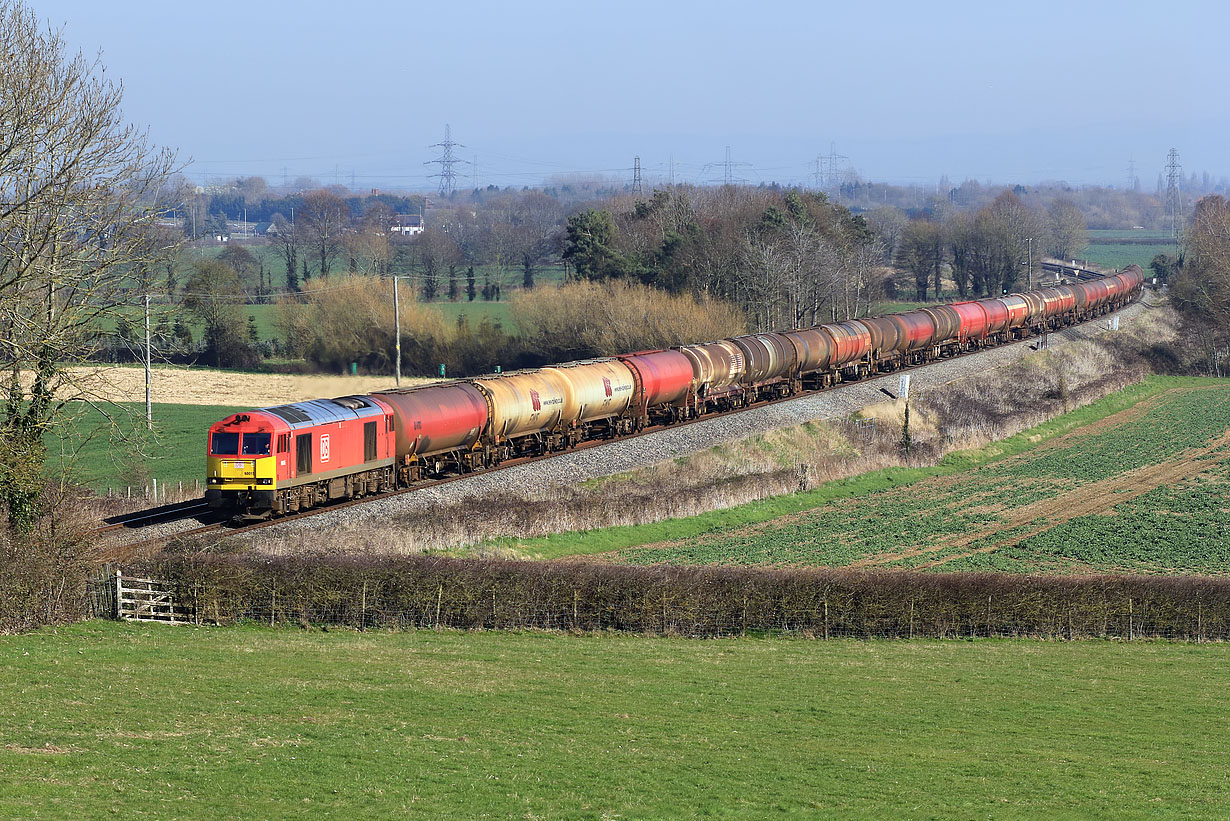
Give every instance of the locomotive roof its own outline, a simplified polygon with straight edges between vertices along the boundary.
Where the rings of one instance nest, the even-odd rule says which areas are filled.
[[[318,399],[264,408],[259,411],[282,418],[293,429],[323,424],[384,415],[384,410],[368,398],[360,396],[348,396],[335,399]]]

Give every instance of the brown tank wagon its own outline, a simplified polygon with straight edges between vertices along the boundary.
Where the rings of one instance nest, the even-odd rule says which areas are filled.
[[[745,357],[743,351],[732,342],[724,340],[700,345],[684,346],[675,349],[687,357],[692,365],[697,395],[702,398],[706,398],[729,395],[738,392],[732,389],[741,378],[745,369]]]
[[[745,369],[739,382],[760,395],[784,395],[789,392],[788,380],[797,367],[795,349],[788,339],[776,333],[765,333],[732,338],[732,342],[744,353]]]
[[[628,366],[616,359],[597,360],[576,362],[543,368],[538,372],[545,376],[555,376],[565,387],[565,399],[561,419],[566,424],[589,424],[625,416],[628,409],[635,400],[635,378]]]
[[[810,328],[784,332],[780,334],[794,346],[796,367],[800,374],[807,375],[828,367],[833,355],[833,347],[832,336],[819,328]]]
[[[482,392],[468,382],[457,381],[412,388],[383,391],[373,395],[393,410],[396,464],[407,473],[406,480],[414,481],[422,471],[439,472],[451,466],[464,471],[481,467],[484,463],[482,452],[475,450],[488,418],[488,404]]]
[[[572,385],[554,372],[529,370],[469,380],[484,396],[488,409],[488,423],[483,437],[488,448],[501,448],[498,459],[517,453],[555,450],[567,445],[569,421],[564,415]]]

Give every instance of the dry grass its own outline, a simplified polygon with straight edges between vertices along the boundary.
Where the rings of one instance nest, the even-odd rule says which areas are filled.
[[[152,371],[152,392],[154,402],[195,405],[238,405],[261,407],[319,398],[371,392],[395,387],[393,376],[360,376],[269,374],[247,373],[208,369],[158,368]],[[69,368],[66,384],[57,394],[62,398],[85,398],[106,402],[127,402],[144,399],[144,369],[136,366],[82,366]],[[425,383],[432,380],[403,378],[403,385]]]

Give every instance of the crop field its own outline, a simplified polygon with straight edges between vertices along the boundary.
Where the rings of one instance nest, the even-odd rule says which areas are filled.
[[[1221,700],[1230,677],[1223,646],[1195,644],[1031,641],[901,642],[756,638],[697,640],[620,635],[435,631],[392,633],[257,628],[193,628],[94,622],[0,639],[5,675],[0,677],[0,817],[464,817],[570,818],[759,817],[778,814],[836,817],[1214,817],[1227,812],[1230,725]]]
[[[667,522],[637,534],[623,532],[626,546],[608,545],[609,559],[631,563],[836,566],[1072,573],[1114,571],[1157,573],[1230,573],[1230,381],[1152,378],[1147,383],[1005,442],[974,458],[958,457],[936,467],[865,476],[844,493],[844,482],[792,497],[714,514],[703,523]],[[544,546],[551,556],[586,551],[586,534],[564,535],[543,545],[523,545],[527,553]]]

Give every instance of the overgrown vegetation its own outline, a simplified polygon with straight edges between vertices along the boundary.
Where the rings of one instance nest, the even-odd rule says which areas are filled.
[[[1222,196],[1209,196],[1197,202],[1187,234],[1187,246],[1180,271],[1174,277],[1172,287],[1173,302],[1184,318],[1184,333],[1185,347],[1192,364],[1211,375],[1220,376],[1230,374],[1230,204]]]
[[[520,293],[509,303],[508,314],[517,332],[506,331],[502,324],[484,317],[475,325],[462,313],[450,324],[436,306],[402,295],[400,312],[403,374],[436,375],[438,364],[445,364],[448,375],[470,375],[490,372],[496,363],[507,369],[646,349],[737,335],[747,329],[742,315],[729,304],[659,291],[644,285],[619,281],[600,283],[582,281],[559,285],[543,285]],[[293,356],[302,356],[321,369],[336,372],[348,369],[352,362],[366,372],[384,373],[393,371],[395,355],[392,283],[388,280],[348,275],[317,280],[298,297],[281,301],[276,322]]]

